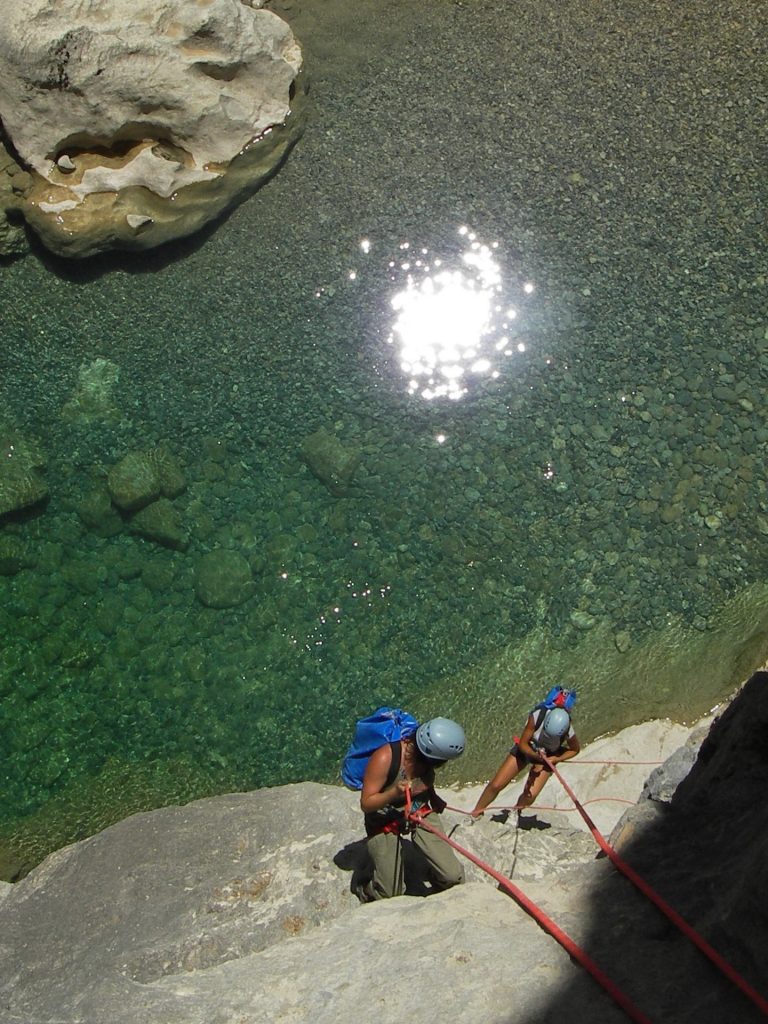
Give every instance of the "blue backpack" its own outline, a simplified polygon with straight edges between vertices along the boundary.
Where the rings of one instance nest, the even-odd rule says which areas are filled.
[[[353,739],[342,762],[341,777],[346,786],[354,790],[361,790],[366,767],[371,754],[381,746],[398,740],[415,732],[419,724],[412,715],[398,708],[380,707],[372,715],[357,720]]]
[[[563,708],[570,714],[577,700],[577,695],[575,690],[566,689],[560,685],[556,685],[551,688],[542,701],[535,706],[534,710],[543,709]]]

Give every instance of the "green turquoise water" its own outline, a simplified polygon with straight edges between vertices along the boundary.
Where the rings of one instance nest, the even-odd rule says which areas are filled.
[[[29,565],[0,579],[2,817],[9,875],[53,847],[135,809],[227,789],[333,777],[355,717],[384,702],[462,718],[472,746],[460,772],[475,779],[492,770],[517,719],[552,681],[565,677],[581,689],[581,728],[588,735],[655,715],[694,716],[721,697],[764,656],[768,517],[766,502],[768,315],[764,256],[766,181],[760,96],[765,97],[765,7],[757,3],[541,4],[419,2],[300,3],[281,8],[305,47],[311,89],[307,131],[276,178],[209,232],[157,253],[68,266],[38,253],[0,267],[0,404],[2,419],[41,442],[51,498],[40,514],[2,523],[0,536],[21,542]],[[483,366],[462,375],[463,396],[426,398],[403,371],[393,298],[413,281],[412,299],[439,261],[483,290],[462,256],[473,246],[464,224],[488,247],[498,273]],[[192,539],[186,553],[165,549],[124,530],[102,537],[82,521],[82,505],[122,454],[162,443],[180,459],[189,489],[174,502]],[[256,589],[243,605],[217,611],[195,597],[195,570],[203,553],[234,549],[249,560]],[[333,495],[306,467],[301,445],[321,425],[361,459],[346,496]],[[119,373],[100,410],[72,406],[81,371],[99,358],[112,362]],[[437,334],[446,334],[473,299],[461,291]],[[411,340],[439,320],[442,294],[409,333]]]

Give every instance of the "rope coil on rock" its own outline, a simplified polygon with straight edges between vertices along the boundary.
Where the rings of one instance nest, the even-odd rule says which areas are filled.
[[[588,764],[592,765],[596,764],[609,765],[636,766],[634,765],[649,766],[653,765],[658,766],[665,762],[661,760],[639,761],[641,760],[613,760],[585,759],[579,758],[579,759],[569,763],[569,767],[584,765]]]

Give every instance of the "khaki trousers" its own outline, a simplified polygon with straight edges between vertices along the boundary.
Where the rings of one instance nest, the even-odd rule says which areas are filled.
[[[369,838],[367,845],[373,864],[373,877],[366,889],[376,899],[384,899],[404,894],[406,888],[403,855],[403,843],[408,840],[393,833],[380,833]],[[421,852],[428,862],[432,884],[435,889],[442,890],[464,882],[464,870],[450,846],[437,836],[420,827],[411,832],[411,841],[414,847]],[[428,816],[428,824],[442,832],[439,815],[433,813]]]

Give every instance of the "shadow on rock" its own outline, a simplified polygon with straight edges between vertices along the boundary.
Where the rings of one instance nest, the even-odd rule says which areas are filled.
[[[765,969],[765,950],[768,943],[768,803],[765,798],[768,781],[768,673],[757,672],[716,722],[702,745],[694,767],[667,804],[650,793],[616,825],[610,840],[621,856],[763,998],[768,998]],[[672,1024],[722,1024],[727,1021],[754,1024],[767,1016],[621,874],[601,872],[591,894],[591,919],[585,937],[580,942],[585,951],[634,1004],[652,1020]],[[582,1024],[604,1024],[605,1005],[598,1011],[596,998],[596,1013]],[[557,1003],[568,1005],[569,987],[558,992]],[[663,778],[657,779],[656,792],[664,790]]]

